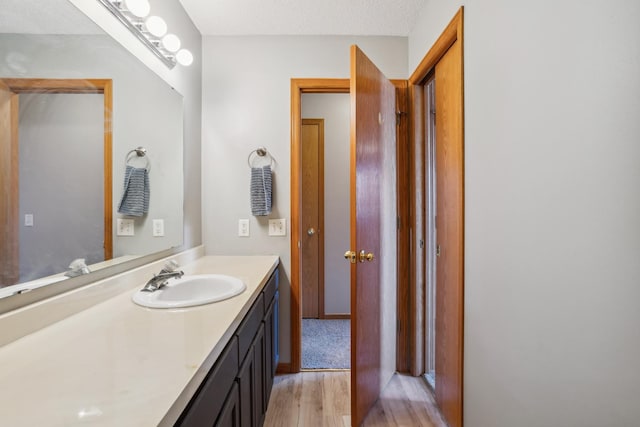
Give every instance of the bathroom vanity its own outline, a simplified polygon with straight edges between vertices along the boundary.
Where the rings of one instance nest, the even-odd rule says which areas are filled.
[[[272,275],[204,381],[176,424],[184,427],[219,426],[262,426],[266,412],[278,360],[278,325],[277,321],[279,290],[277,269]]]
[[[178,259],[185,276],[196,274],[224,274],[240,278],[248,287],[243,293],[230,299],[210,304],[180,309],[150,309],[133,304],[131,297],[151,275],[160,271],[162,260],[40,303],[0,316],[0,340],[8,328],[36,323],[58,311],[81,306],[78,311],[46,326],[30,332],[0,348],[0,399],[3,403],[0,424],[15,426],[47,425],[52,426],[90,425],[95,426],[191,426],[214,425],[229,426],[262,425],[278,359],[278,256],[204,256],[188,262]]]

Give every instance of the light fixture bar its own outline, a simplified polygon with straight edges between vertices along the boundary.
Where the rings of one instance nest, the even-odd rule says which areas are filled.
[[[176,60],[174,56],[169,56],[162,52],[154,42],[144,35],[140,29],[126,16],[122,12],[115,4],[120,2],[113,2],[110,0],[97,0],[114,16],[135,36],[159,59],[170,69],[174,68],[176,64]]]

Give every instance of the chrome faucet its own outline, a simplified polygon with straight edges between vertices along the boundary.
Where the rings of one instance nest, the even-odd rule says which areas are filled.
[[[86,264],[84,258],[79,258],[72,261],[69,266],[69,270],[64,275],[71,278],[85,274],[89,274],[91,272],[89,268]]]
[[[178,266],[177,261],[172,260],[167,262],[164,267],[158,274],[153,276],[146,284],[141,291],[149,292],[153,292],[165,286],[170,278],[180,278],[184,275],[183,271],[174,271]]]

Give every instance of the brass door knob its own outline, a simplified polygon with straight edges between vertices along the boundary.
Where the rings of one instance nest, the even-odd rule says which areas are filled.
[[[365,250],[361,250],[359,254],[359,261],[362,262],[369,261],[373,261],[375,257],[374,258],[374,254],[370,252],[368,253],[365,252]]]
[[[352,251],[349,250],[345,252],[344,256],[349,262],[354,263],[356,262],[356,253],[353,251]]]

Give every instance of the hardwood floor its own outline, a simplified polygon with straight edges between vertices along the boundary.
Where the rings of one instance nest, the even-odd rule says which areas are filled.
[[[297,374],[278,375],[275,380],[264,426],[269,427],[349,427],[351,422],[350,411],[350,371],[307,371]],[[400,426],[405,427],[446,427],[432,396],[422,378],[395,374],[378,401],[363,423],[364,427]]]

